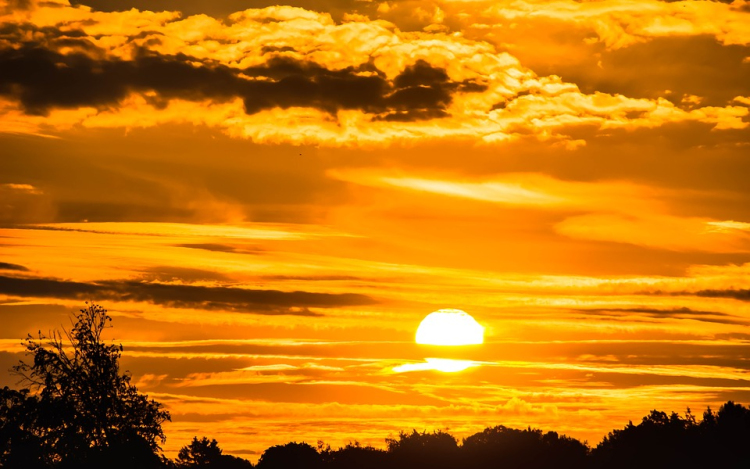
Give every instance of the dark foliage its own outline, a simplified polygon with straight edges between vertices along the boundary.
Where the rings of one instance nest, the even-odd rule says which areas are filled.
[[[451,468],[456,467],[460,460],[457,440],[451,435],[440,430],[430,433],[425,432],[420,433],[413,429],[412,433],[400,433],[398,439],[386,439],[391,466],[389,467],[407,469],[421,466],[433,469]]]
[[[323,460],[321,454],[314,448],[308,444],[292,442],[285,445],[274,446],[265,450],[258,462],[257,469],[317,469],[323,467]]]
[[[93,304],[80,311],[71,332],[54,333],[49,338],[40,333],[37,338],[30,336],[25,340],[26,351],[33,359],[31,363],[22,362],[12,369],[31,388],[18,391],[3,388],[0,411],[0,429],[2,453],[0,459],[1,466],[25,468],[37,465],[79,469],[101,467],[108,460],[107,467],[158,467],[161,463],[159,444],[166,440],[160,425],[171,418],[160,404],[139,393],[127,373],[121,373],[119,367],[122,346],[103,342],[102,334],[112,321],[105,309]]]
[[[630,423],[623,429],[610,432],[591,454],[592,467],[604,469],[622,469],[636,467],[644,469],[671,467],[692,468],[706,467],[737,468],[750,468],[750,408],[729,401],[715,413],[709,409],[704,413],[702,421],[698,422],[689,410],[683,418],[674,412],[670,415],[654,410],[637,425]]]
[[[357,442],[335,450],[331,450],[330,447],[321,452],[323,459],[325,469],[348,469],[352,468],[363,469],[379,469],[389,467],[389,455],[386,451],[369,446],[362,446]]]
[[[479,468],[501,466],[508,469],[575,468],[585,467],[587,460],[588,449],[587,445],[575,439],[564,436],[560,436],[555,432],[550,432],[543,434],[541,430],[535,429],[520,430],[507,428],[503,426],[497,426],[473,435],[464,440],[461,450],[462,466]]]
[[[205,437],[199,439],[195,436],[190,444],[180,449],[175,464],[177,469],[203,468],[210,469],[251,469],[253,466],[249,461],[229,455],[224,455],[218,445],[218,443],[215,439],[211,440]]]

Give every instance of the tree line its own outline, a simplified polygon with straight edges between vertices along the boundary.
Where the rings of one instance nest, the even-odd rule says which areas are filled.
[[[459,441],[446,431],[402,432],[397,437],[385,439],[386,449],[379,449],[354,443],[335,449],[320,442],[316,445],[294,442],[267,448],[255,465],[242,458],[224,454],[215,438],[196,437],[179,451],[175,459],[166,458],[160,448],[166,438],[161,426],[171,417],[161,404],[138,392],[127,372],[120,371],[119,362],[123,347],[102,340],[103,331],[111,325],[111,318],[102,306],[91,304],[79,312],[72,330],[26,338],[25,345],[30,361],[22,361],[11,370],[27,387],[17,390],[6,387],[0,390],[0,467],[10,469],[179,469],[199,468],[220,469],[452,469],[457,468],[554,469],[750,468],[750,408],[728,401],[715,412],[707,408],[700,420],[688,409],[684,415],[653,411],[637,424],[629,423],[623,428],[613,430],[595,447],[571,437],[537,429],[513,429],[501,425],[486,429]]]

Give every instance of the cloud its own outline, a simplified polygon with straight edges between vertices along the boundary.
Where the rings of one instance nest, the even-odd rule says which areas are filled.
[[[721,298],[734,299],[742,301],[750,301],[750,289],[738,289],[718,290],[714,290],[711,289],[707,290],[701,290],[691,293],[696,296],[702,297],[713,298]]]
[[[565,218],[554,223],[554,232],[569,238],[596,241],[624,243],[651,248],[679,251],[694,251],[720,253],[750,253],[750,224],[742,222],[713,220],[709,218],[673,214],[680,198],[692,196],[684,191],[645,185],[624,180],[572,181],[554,178],[540,173],[508,173],[482,177],[460,177],[444,174],[406,174],[402,171],[386,171],[374,168],[329,170],[330,177],[364,186],[418,192],[461,199],[534,209],[540,211],[556,211],[564,214]],[[460,205],[462,211],[466,211],[466,205]]]
[[[26,267],[21,265],[15,264],[10,263],[0,262],[0,270],[5,270],[24,271],[28,271],[30,270]]]
[[[545,1],[522,1],[490,3],[479,2],[487,7],[471,19],[481,24],[484,17],[489,25],[504,21],[544,20],[566,23],[576,28],[583,28],[594,32],[599,40],[609,48],[622,48],[658,37],[711,35],[724,45],[750,44],[750,29],[747,22],[750,17],[743,2],[725,3],[708,1],[704,2],[682,1],[667,2],[655,0],[642,0],[630,2],[611,0],[592,2],[576,2],[571,0]],[[462,2],[447,1],[447,5],[460,6]]]
[[[103,281],[90,283],[41,278],[27,278],[0,276],[0,294],[14,297],[73,299],[98,301],[107,300],[122,302],[145,302],[177,308],[195,308],[253,313],[257,314],[278,315],[317,316],[307,308],[325,308],[376,304],[375,300],[365,295],[346,293],[338,294],[297,291],[287,292],[275,290],[255,290],[232,287],[214,287],[178,284],[148,283],[129,281]]]
[[[94,59],[90,53],[78,52],[63,54],[38,44],[26,43],[20,49],[10,48],[0,51],[0,93],[18,100],[29,115],[47,115],[52,108],[105,107],[119,105],[131,92],[156,93],[152,99],[156,108],[163,106],[160,101],[175,98],[194,101],[211,100],[219,103],[237,97],[243,101],[245,112],[251,114],[274,108],[309,107],[333,114],[340,110],[359,110],[385,120],[410,121],[448,116],[447,109],[455,92],[482,92],[485,86],[469,80],[461,83],[452,81],[445,71],[420,60],[408,66],[390,82],[378,68],[368,64],[333,71],[317,64],[286,57],[273,57],[263,65],[238,69],[180,54],[168,56],[143,50],[137,50],[132,61],[115,58]],[[98,50],[96,55],[103,55],[104,51]]]
[[[723,253],[750,252],[750,235],[743,230],[718,229],[714,220],[696,217],[681,217],[658,213],[644,214],[596,213],[568,218],[554,226],[557,232],[570,238],[624,243],[655,248],[680,251],[699,251]]]
[[[361,185],[373,187],[383,187],[422,192],[479,201],[562,210],[581,210],[608,209],[616,202],[625,199],[629,201],[627,210],[634,211],[662,206],[657,197],[669,194],[668,190],[660,190],[626,181],[568,181],[554,178],[541,173],[507,173],[479,178],[456,179],[454,175],[437,174],[433,175],[410,175],[395,171],[390,172],[372,168],[330,170],[328,174],[333,178]]]
[[[51,202],[50,197],[34,186],[29,184],[8,183],[6,184],[0,184],[0,223],[13,223],[36,222],[53,216],[56,211]],[[12,159],[6,155],[4,159],[9,160]]]
[[[231,280],[231,276],[221,272],[198,268],[166,266],[154,266],[143,269],[138,269],[138,276],[140,281],[145,282],[155,282],[170,283],[183,282],[187,283],[204,282],[219,282],[226,283]]]
[[[251,254],[256,255],[261,254],[265,251],[263,248],[255,246],[242,246],[242,247],[225,244],[215,243],[186,243],[174,245],[176,247],[204,250],[214,252],[219,252],[241,254]]]
[[[6,183],[8,184],[2,184],[3,187],[10,190],[19,192],[24,193],[38,195],[42,193],[41,191],[32,185],[28,184]]]
[[[19,226],[15,229],[90,233],[119,235],[156,236],[194,238],[208,237],[213,238],[230,238],[238,240],[301,240],[309,238],[348,236],[345,234],[322,227],[308,226],[297,226],[293,224],[249,223],[233,225],[145,222],[86,222],[84,223],[56,223]],[[198,243],[198,249],[216,250],[216,244],[204,244]]]
[[[617,94],[587,93],[556,76],[540,77],[507,52],[499,52],[487,42],[439,32],[401,32],[392,23],[360,17],[337,25],[330,15],[286,6],[244,10],[223,21],[200,15],[181,19],[171,12],[97,12],[60,3],[53,7],[43,4],[6,19],[10,26],[0,47],[0,94],[4,94],[2,131],[49,135],[76,126],[98,128],[147,127],[170,123],[186,123],[220,128],[232,137],[249,138],[261,143],[323,144],[334,146],[407,142],[428,139],[464,139],[492,144],[530,134],[574,150],[586,142],[566,136],[565,128],[587,125],[601,130],[651,128],[675,122],[696,121],[721,129],[745,129],[749,124],[743,120],[750,111],[744,106],[680,108],[663,98],[631,98]]]
[[[660,318],[687,319],[711,323],[724,324],[735,324],[746,325],[750,324],[746,321],[731,319],[733,316],[729,314],[720,312],[696,310],[686,307],[665,309],[646,307],[638,307],[622,308],[612,307],[610,308],[579,308],[573,310],[590,315],[598,315],[618,317],[622,316],[628,319],[638,315],[643,315],[653,318]]]

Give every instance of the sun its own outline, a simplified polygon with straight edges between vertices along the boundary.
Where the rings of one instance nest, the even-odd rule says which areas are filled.
[[[418,344],[450,346],[483,344],[484,334],[484,327],[468,314],[463,311],[455,309],[441,309],[426,316],[419,325],[416,334],[416,341]]]

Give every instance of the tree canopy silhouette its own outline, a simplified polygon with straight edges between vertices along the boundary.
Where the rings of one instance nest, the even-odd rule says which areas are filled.
[[[630,422],[624,429],[611,431],[592,452],[592,464],[594,468],[609,469],[622,469],[636,467],[643,469],[670,467],[692,468],[705,467],[718,467],[730,469],[750,468],[750,409],[729,400],[715,414],[710,408],[703,414],[703,418],[699,423],[689,409],[683,418],[675,412],[669,414],[654,410],[637,425]]]
[[[429,433],[425,431],[421,433],[414,430],[410,433],[401,432],[397,439],[388,438],[386,442],[393,466],[399,468],[412,468],[422,465],[433,469],[450,468],[455,467],[458,462],[458,444],[456,439],[448,433],[438,430]]]
[[[190,469],[194,468],[217,469],[252,469],[253,465],[249,461],[229,455],[224,455],[216,440],[214,439],[210,440],[206,437],[199,439],[195,436],[190,444],[180,449],[175,463],[176,469]]]
[[[318,451],[310,445],[306,443],[291,442],[284,445],[279,445],[268,448],[261,456],[257,465],[257,469],[317,469],[322,467],[322,458]]]
[[[566,436],[560,436],[555,432],[549,432],[545,434],[540,430],[531,428],[524,430],[513,429],[502,426],[488,428],[465,439],[462,446],[462,465],[469,467],[483,468],[489,465],[500,465],[504,468],[511,469],[534,469],[549,468],[570,469],[586,467],[586,459],[589,449],[587,444]]]
[[[25,341],[26,352],[33,358],[30,362],[22,361],[12,369],[30,389],[15,391],[6,388],[2,390],[3,407],[0,434],[3,438],[1,460],[4,467],[28,467],[17,462],[28,454],[38,455],[39,464],[78,468],[100,467],[103,460],[114,461],[107,467],[147,467],[160,465],[160,444],[166,440],[161,425],[171,417],[159,403],[138,392],[129,374],[120,371],[119,362],[123,346],[103,342],[102,333],[110,326],[111,318],[105,309],[94,303],[79,311],[71,331],[54,332],[48,337],[39,333],[37,337],[29,335]]]
[[[344,447],[334,450],[328,447],[320,452],[322,456],[325,468],[334,469],[347,469],[351,468],[364,469],[379,469],[387,467],[391,467],[390,464],[389,454],[384,450],[375,448],[371,446],[363,446],[358,442],[348,444]]]

